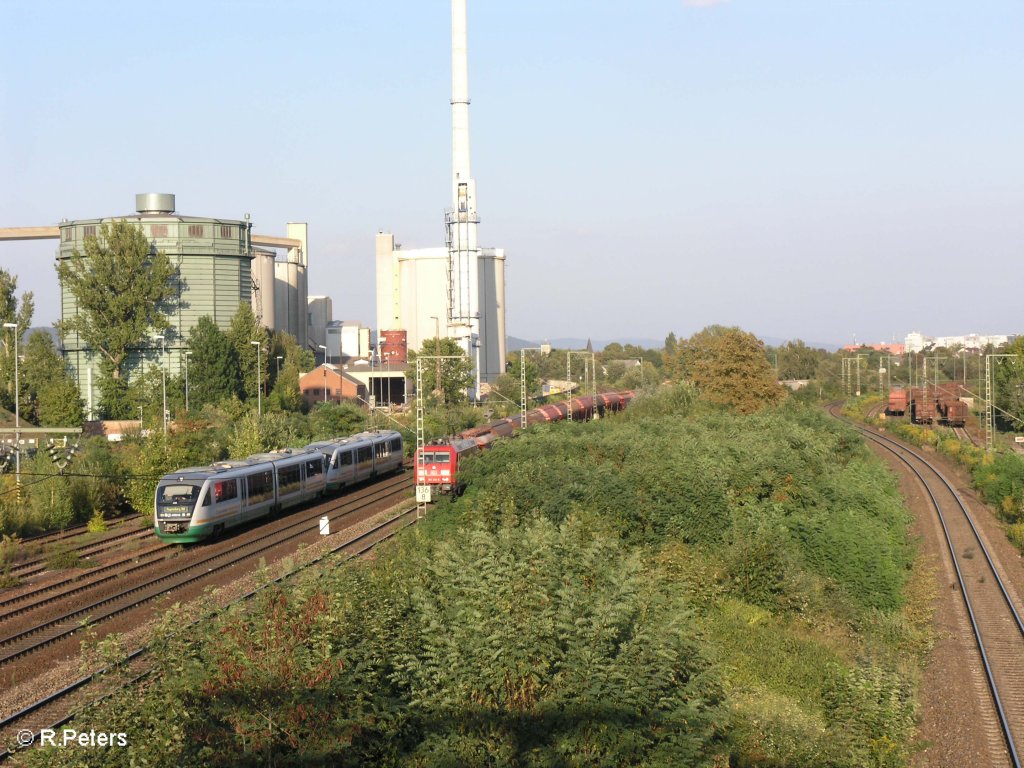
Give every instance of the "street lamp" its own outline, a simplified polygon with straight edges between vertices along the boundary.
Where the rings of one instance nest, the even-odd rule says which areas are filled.
[[[441,401],[444,402],[444,392],[441,385],[442,369],[440,342],[440,324],[439,317],[435,316],[430,316],[435,322],[435,344],[436,372],[435,389],[441,393]],[[420,396],[419,392],[416,393],[418,398]]]
[[[160,367],[162,378],[163,421],[163,432],[166,437],[168,426],[167,420],[168,414],[167,410],[166,387],[166,371],[162,364]],[[165,336],[162,334],[152,334],[150,338],[155,339],[159,338],[161,342],[161,356],[165,355]]]
[[[3,323],[3,327],[14,330],[15,391],[16,409],[15,459],[16,463],[16,487],[20,487],[20,392],[18,352],[18,327],[16,323]]]
[[[185,367],[185,409],[187,414],[189,411],[189,388],[188,365],[189,358],[191,354],[190,350],[184,353]]]
[[[328,386],[327,377],[327,349],[325,345],[317,345],[320,349],[324,350],[324,360],[323,375],[324,379],[323,383],[324,387],[324,402],[326,405],[327,399]]]
[[[261,397],[262,388],[261,383],[261,348],[262,346],[260,341],[251,341],[250,344],[257,347],[257,367],[256,378],[258,401],[258,415],[262,416]]]
[[[277,377],[279,380],[280,374],[280,369],[281,361],[283,357],[279,355],[277,357],[276,355],[277,367],[277,372],[276,370]]]

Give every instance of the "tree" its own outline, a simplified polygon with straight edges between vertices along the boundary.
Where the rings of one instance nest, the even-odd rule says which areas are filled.
[[[200,409],[207,404],[216,404],[239,393],[241,385],[237,353],[227,336],[209,316],[203,316],[192,329],[189,339],[189,391],[190,409]]]
[[[671,381],[677,381],[682,379],[683,375],[681,355],[681,347],[674,332],[670,332],[667,336],[662,354],[662,365],[665,377]]]
[[[778,377],[783,380],[792,379],[809,379],[813,378],[820,362],[828,353],[824,350],[808,347],[802,340],[798,339],[787,343],[776,350],[778,357]]]
[[[264,389],[267,381],[268,360],[271,350],[268,332],[259,322],[248,303],[242,303],[232,318],[227,337],[235,351],[240,371],[241,385],[240,395],[242,399],[256,398],[257,388]],[[259,342],[260,350],[251,342]]]
[[[53,342],[51,335],[44,331],[36,331],[30,335],[25,346],[20,372],[22,395],[21,408],[23,417],[43,426],[77,426],[81,424],[83,404],[78,386]]]
[[[130,405],[124,397],[124,368],[130,350],[144,345],[154,332],[161,333],[170,328],[168,313],[173,309],[176,293],[174,279],[178,272],[163,252],[153,250],[140,225],[127,221],[116,221],[101,226],[99,236],[85,238],[84,255],[76,249],[70,258],[58,262],[56,270],[62,286],[75,300],[78,312],[57,324],[62,337],[76,332],[86,346],[100,355],[102,406],[108,416],[119,418],[130,417]]]
[[[494,388],[501,395],[515,403],[520,403],[522,393],[521,354],[511,353],[509,357],[508,373],[500,375],[495,382]],[[536,353],[528,351],[525,355],[526,365],[526,388],[528,400],[539,395],[541,381],[538,365],[534,358]]]
[[[1024,430],[1024,337],[1017,337],[1014,341],[999,350],[998,354],[1017,355],[1010,358],[993,358],[992,363],[995,406],[1006,411],[1007,417],[996,412],[1000,422],[1010,429],[1017,431]],[[978,394],[985,395],[984,391]]]
[[[17,329],[2,329],[4,342],[0,356],[0,381],[6,382],[0,397],[0,403],[9,410],[14,410],[15,400],[14,390],[16,381],[14,359],[16,345],[14,339],[20,343],[31,324],[34,308],[33,294],[29,292],[22,294],[20,305],[15,295],[17,284],[17,277],[13,276],[5,270],[0,269],[0,323],[13,323],[17,325]],[[22,395],[24,395],[24,382],[22,382]]]
[[[685,342],[685,357],[693,381],[705,400],[744,413],[751,413],[785,399],[785,392],[777,383],[774,370],[765,357],[762,342],[752,335],[737,328],[724,328],[720,326],[709,326]]]
[[[456,340],[445,338],[439,339],[426,339],[418,352],[410,352],[407,376],[415,382],[416,367],[415,362],[417,356],[455,358],[460,359],[443,359],[439,361],[433,359],[424,361],[422,365],[423,386],[424,392],[418,392],[416,397],[422,397],[429,393],[435,393],[440,389],[443,401],[452,404],[467,401],[466,390],[474,384],[473,375],[473,363],[465,354]],[[440,368],[441,386],[437,385],[437,372]]]
[[[268,368],[268,373],[272,374],[273,388],[267,400],[267,408],[288,411],[300,411],[306,406],[299,385],[299,379],[302,372],[311,370],[316,365],[311,351],[301,349],[293,335],[281,331],[277,331],[272,334],[267,362],[274,361],[274,365]],[[282,359],[279,373],[277,365],[277,355]]]

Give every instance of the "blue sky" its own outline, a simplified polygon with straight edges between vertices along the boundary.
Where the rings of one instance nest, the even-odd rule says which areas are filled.
[[[1018,2],[846,0],[688,2],[590,0],[469,2],[471,135],[483,244],[507,248],[507,331],[526,338],[688,335],[710,323],[735,324],[765,336],[835,342],[888,340],[914,330],[932,334],[1021,332],[1024,326],[1015,291],[1024,276],[1024,45],[1024,7]],[[286,221],[309,222],[312,292],[332,295],[336,318],[373,322],[373,235],[390,229],[406,247],[441,245],[450,189],[450,9],[446,0],[124,3],[0,0],[0,106],[0,226],[24,226],[132,212],[137,191],[173,192],[181,213],[238,218],[249,211],[259,234],[283,234]],[[37,325],[58,319],[59,293],[52,265],[56,242],[2,244],[0,263],[37,295]]]

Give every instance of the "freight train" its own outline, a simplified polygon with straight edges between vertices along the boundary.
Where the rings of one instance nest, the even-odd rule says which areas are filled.
[[[886,411],[888,415],[899,416],[909,411],[913,422],[921,424],[942,423],[952,427],[964,427],[968,411],[968,405],[960,399],[964,390],[958,384],[943,384],[936,387],[914,387],[909,390],[898,388],[890,390]]]
[[[155,495],[154,532],[161,540],[178,543],[194,543],[236,526],[271,515],[349,485],[401,470],[403,458],[403,441],[399,431],[380,430],[314,443],[299,449],[290,449],[255,455],[239,460],[220,462],[204,467],[185,468],[163,476],[158,483]]]
[[[446,493],[454,497],[460,494],[464,488],[459,470],[461,462],[468,456],[489,447],[498,438],[511,435],[521,427],[523,416],[519,414],[484,426],[465,430],[454,436],[434,441],[417,451],[414,462],[417,486],[427,488],[419,501],[433,501],[440,495]],[[541,406],[526,412],[525,419],[527,426],[565,420],[571,415],[572,420],[586,420],[609,413],[623,410],[636,394],[632,390],[604,393]]]

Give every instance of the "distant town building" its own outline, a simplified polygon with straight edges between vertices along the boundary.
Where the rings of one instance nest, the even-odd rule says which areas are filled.
[[[842,350],[848,352],[855,352],[861,349],[866,348],[876,351],[883,352],[893,355],[903,355],[905,352],[905,345],[897,343],[887,343],[884,342],[872,345],[864,344],[852,344],[844,346]]]
[[[948,348],[956,347],[979,353],[989,345],[996,347],[1009,343],[1016,338],[1016,334],[1008,335],[990,335],[970,334],[955,336],[927,336],[917,332],[910,332],[905,339],[906,351],[914,353],[940,347]]]

